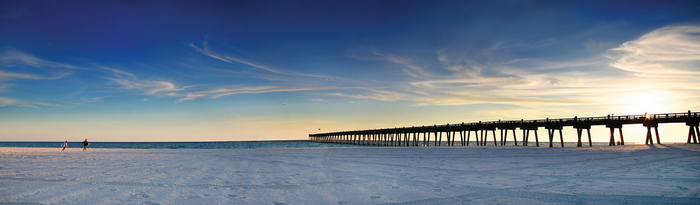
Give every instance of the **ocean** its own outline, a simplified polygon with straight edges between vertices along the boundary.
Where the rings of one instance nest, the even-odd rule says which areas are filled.
[[[226,141],[204,142],[90,142],[89,148],[136,149],[246,149],[269,148],[303,148],[326,147],[352,147],[365,146],[369,147],[369,145],[360,145],[344,144],[328,143],[310,142],[306,140],[291,140],[289,141]],[[59,148],[63,142],[0,142],[0,147],[22,147]],[[82,148],[82,142],[68,142],[68,148]],[[607,142],[594,142],[593,146],[608,146]],[[576,147],[576,142],[565,142],[565,147]],[[553,147],[561,147],[560,142],[554,142]],[[549,142],[540,142],[540,146],[548,146]],[[513,141],[507,143],[507,146],[514,146]],[[487,146],[493,146],[493,142],[487,142]],[[534,142],[529,142],[529,146],[535,146]],[[447,146],[447,143],[443,141],[440,145]],[[585,148],[588,146],[588,142],[583,142]],[[434,146],[434,142],[430,142],[430,147]],[[459,146],[460,142],[455,142],[455,146]],[[475,142],[470,142],[470,146],[474,146]],[[522,146],[521,141],[517,145]]]
[[[204,142],[90,142],[89,148],[105,148],[128,149],[245,149],[268,148],[300,148],[323,147],[346,147],[357,146],[359,145],[338,144],[311,142],[304,140],[294,140],[292,141],[226,141]],[[0,147],[36,147],[47,148],[54,147],[59,148],[63,142],[0,142]],[[68,142],[68,148],[82,148],[82,142]]]

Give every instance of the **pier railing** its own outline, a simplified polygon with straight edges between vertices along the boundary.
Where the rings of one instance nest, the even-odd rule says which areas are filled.
[[[592,117],[582,117],[549,119],[521,120],[492,121],[452,124],[406,127],[334,132],[313,134],[309,134],[309,140],[315,142],[339,143],[369,145],[394,146],[429,146],[431,134],[435,137],[434,146],[442,146],[442,133],[446,134],[448,145],[454,146],[456,134],[459,133],[461,146],[468,146],[472,132],[474,132],[475,141],[478,146],[485,146],[489,131],[493,133],[494,145],[498,145],[495,130],[501,130],[500,141],[502,145],[506,145],[509,129],[513,134],[513,143],[518,146],[515,130],[519,128],[523,132],[522,145],[527,146],[530,131],[535,131],[536,146],[539,146],[537,132],[538,128],[548,129],[550,147],[553,147],[553,139],[557,131],[559,131],[561,146],[564,146],[562,128],[570,126],[577,129],[578,139],[577,146],[582,146],[581,138],[584,130],[588,132],[589,145],[592,146],[590,134],[590,127],[604,125],[611,130],[609,146],[616,145],[614,134],[615,129],[619,129],[619,144],[624,146],[624,139],[622,133],[622,125],[629,124],[643,124],[647,129],[647,135],[646,144],[653,144],[651,128],[655,130],[657,143],[660,143],[658,128],[658,123],[685,123],[689,126],[688,143],[697,143],[700,136],[698,125],[700,121],[700,112],[693,112],[689,111],[681,113],[671,113],[616,116],[612,115]],[[423,137],[422,144],[420,138],[421,133]]]

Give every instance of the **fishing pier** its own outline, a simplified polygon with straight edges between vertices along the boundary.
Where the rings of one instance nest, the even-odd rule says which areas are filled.
[[[699,124],[700,120],[699,112],[688,111],[683,113],[673,113],[634,115],[590,117],[581,117],[552,119],[496,121],[466,123],[425,126],[362,130],[309,134],[309,141],[314,142],[336,143],[362,145],[383,146],[430,146],[432,137],[434,137],[433,146],[441,146],[444,132],[448,146],[455,146],[456,135],[459,134],[459,145],[468,146],[473,132],[474,139],[476,146],[486,146],[490,134],[493,139],[494,146],[505,146],[508,141],[508,133],[512,132],[512,142],[518,147],[516,129],[522,130],[521,146],[528,146],[531,131],[533,131],[536,146],[540,146],[537,131],[541,128],[548,130],[549,147],[553,147],[555,137],[558,133],[561,146],[564,147],[564,143],[562,131],[564,127],[573,127],[577,132],[577,147],[583,147],[582,139],[584,131],[587,131],[588,145],[592,146],[590,131],[592,126],[606,126],[610,131],[610,137],[609,146],[615,146],[615,135],[618,130],[619,145],[624,145],[624,139],[622,129],[623,125],[630,124],[642,124],[647,130],[645,144],[653,144],[655,139],[657,144],[661,144],[658,129],[658,124],[669,123],[685,123],[689,128],[687,143],[697,143],[700,136]],[[500,133],[499,140],[495,137],[497,129]]]

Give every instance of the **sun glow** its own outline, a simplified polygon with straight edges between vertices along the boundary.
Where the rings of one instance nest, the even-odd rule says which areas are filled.
[[[623,96],[622,95],[620,103],[622,114],[642,114],[646,113],[653,114],[669,112],[669,108],[665,102],[671,98],[666,98],[667,96],[654,93],[634,93],[634,94]]]

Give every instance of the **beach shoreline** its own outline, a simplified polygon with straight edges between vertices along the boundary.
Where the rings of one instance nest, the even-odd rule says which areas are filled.
[[[68,148],[64,153],[58,148],[0,148],[0,203],[64,204],[69,203],[110,204],[379,204],[387,203],[424,204],[567,204],[590,203],[602,204],[643,203],[666,204],[700,203],[700,144],[669,144],[665,145],[641,145],[551,148],[543,147],[352,147],[294,148],[226,149],[96,149]]]

